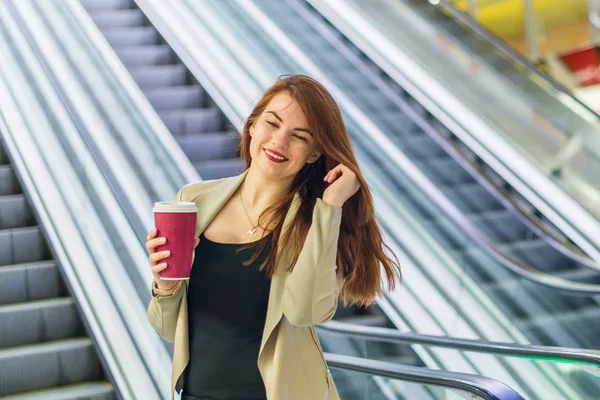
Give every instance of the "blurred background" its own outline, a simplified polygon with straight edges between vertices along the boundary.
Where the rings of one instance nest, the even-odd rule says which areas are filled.
[[[596,0],[0,0],[0,399],[171,399],[171,363],[175,344],[160,338],[146,319],[152,281],[145,241],[154,224],[152,208],[156,201],[169,201],[185,184],[235,176],[244,171],[237,147],[243,122],[262,94],[281,74],[308,74],[326,86],[340,106],[361,168],[369,184],[385,244],[401,259],[404,282],[393,291],[386,291],[371,308],[339,307],[333,320],[314,328],[313,335],[343,399],[600,399],[600,81],[598,43],[600,12]]]
[[[536,0],[526,1],[464,0],[452,2],[457,8],[466,13],[492,33],[504,41],[524,57],[528,58],[537,68],[548,74],[594,109],[598,110],[599,103],[597,86],[600,78],[598,70],[598,51],[597,47],[600,29],[600,18],[598,2],[594,0]]]

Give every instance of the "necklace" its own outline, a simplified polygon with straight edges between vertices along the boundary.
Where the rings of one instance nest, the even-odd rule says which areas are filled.
[[[256,225],[253,224],[251,219],[250,218],[244,205],[241,193],[241,189],[240,188],[239,194],[241,202],[248,219],[253,226],[252,229],[248,230],[247,233],[248,235],[252,236],[256,231],[256,226],[258,226],[258,224]]]

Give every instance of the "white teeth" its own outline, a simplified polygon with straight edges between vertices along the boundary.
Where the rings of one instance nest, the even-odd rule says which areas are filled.
[[[274,154],[267,150],[265,151],[271,156],[277,159],[281,160],[285,160],[285,158],[283,157],[278,156]]]

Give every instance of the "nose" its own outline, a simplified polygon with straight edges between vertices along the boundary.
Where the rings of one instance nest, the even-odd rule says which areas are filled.
[[[272,145],[274,149],[280,149],[284,150],[287,149],[288,145],[289,138],[285,131],[280,129],[272,135],[271,144]]]

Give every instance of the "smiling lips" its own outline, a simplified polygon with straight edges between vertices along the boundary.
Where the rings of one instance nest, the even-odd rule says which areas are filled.
[[[287,159],[277,154],[276,154],[269,150],[265,149],[264,150],[266,155],[270,160],[274,162],[281,163],[287,161]]]

